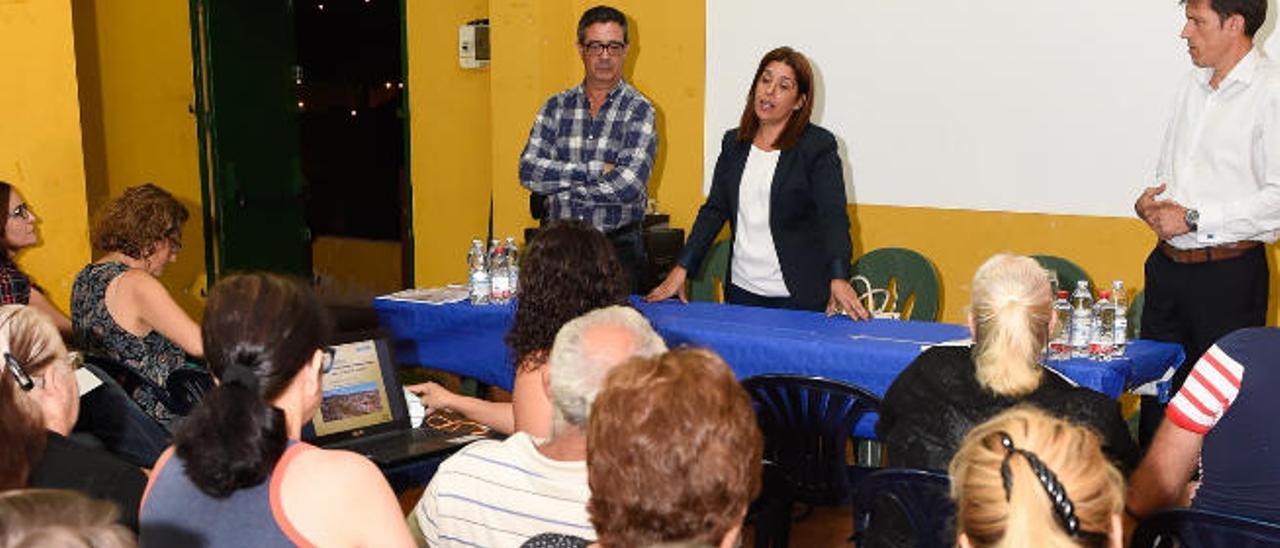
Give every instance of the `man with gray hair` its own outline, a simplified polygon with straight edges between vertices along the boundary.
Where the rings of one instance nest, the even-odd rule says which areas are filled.
[[[439,546],[518,546],[539,533],[554,532],[594,539],[595,535],[585,507],[590,496],[586,467],[586,431],[591,405],[608,371],[631,358],[653,356],[666,352],[666,345],[643,316],[630,307],[613,306],[592,311],[565,324],[558,332],[549,356],[549,378],[545,387],[554,411],[552,438],[538,440],[521,431],[503,441],[483,440],[470,444],[442,463],[408,520],[410,528],[420,545]]]

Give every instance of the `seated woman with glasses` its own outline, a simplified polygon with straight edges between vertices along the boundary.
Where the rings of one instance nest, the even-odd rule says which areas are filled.
[[[455,394],[435,383],[413,385],[406,387],[419,396],[430,414],[438,409],[452,410],[502,433],[522,431],[538,438],[550,438],[552,422],[552,405],[544,390],[548,372],[546,365],[550,349],[559,330],[565,323],[592,310],[612,305],[629,305],[627,282],[612,245],[605,235],[591,226],[580,221],[558,221],[545,226],[529,243],[521,268],[520,285],[513,324],[505,339],[516,361],[511,403],[494,402]]]
[[[188,210],[166,191],[150,184],[130,188],[107,204],[99,211],[91,230],[92,244],[105,255],[79,272],[72,287],[71,315],[77,343],[92,357],[101,357],[131,369],[152,382],[138,384],[131,395],[150,416],[171,431],[176,412],[165,405],[167,394],[163,393],[170,374],[184,366],[188,355],[198,357],[204,355],[199,327],[178,305],[158,278],[169,264],[175,261],[182,246],[182,226],[188,218]]]
[[[1088,429],[1048,415],[1033,408],[1025,407],[1009,410],[974,428],[964,440],[949,467],[952,498],[955,502],[958,545],[964,548],[1032,546],[1049,547],[1122,547],[1121,512],[1124,506],[1124,480],[1119,472],[1102,453],[1099,437]]]
[[[71,339],[72,329],[70,318],[54,306],[38,285],[34,284],[29,276],[18,268],[14,260],[19,251],[36,245],[40,241],[36,226],[37,218],[16,188],[4,181],[0,181],[0,203],[6,207],[0,214],[0,236],[4,249],[0,256],[0,305],[11,304],[29,305],[46,315],[54,324],[65,339]]]
[[[212,289],[204,316],[203,340],[209,368],[220,382],[184,420],[175,436],[175,443],[158,461],[141,508],[141,544],[159,546],[200,545],[209,547],[254,546],[413,546],[397,500],[377,467],[360,455],[346,451],[321,449],[300,441],[303,425],[310,421],[321,406],[321,374],[332,365],[332,356],[323,345],[331,330],[327,312],[308,288],[272,274],[248,274],[226,277]]]
[[[67,437],[79,415],[79,391],[73,356],[68,353],[55,327],[45,316],[31,307],[16,305],[0,305],[0,393],[0,491],[30,487],[74,490],[114,503],[120,513],[120,523],[137,530],[137,509],[147,480],[142,471],[103,451],[83,446]]]

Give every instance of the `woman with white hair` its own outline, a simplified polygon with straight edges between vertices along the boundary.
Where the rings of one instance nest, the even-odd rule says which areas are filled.
[[[42,313],[28,306],[0,305],[0,393],[0,491],[29,487],[69,489],[113,502],[119,510],[122,524],[137,530],[137,511],[147,478],[141,470],[117,459],[109,453],[81,445],[67,437],[79,414],[79,391],[73,360],[53,323]]]
[[[974,275],[968,322],[974,343],[971,347],[937,346],[924,351],[901,373],[886,393],[876,429],[878,437],[886,444],[889,466],[943,470],[966,434],[973,426],[1016,404],[1029,403],[1049,413],[1091,428],[1102,436],[1104,453],[1123,470],[1130,470],[1137,461],[1137,449],[1115,401],[1102,394],[1077,386],[1040,363],[1053,321],[1050,287],[1045,271],[1031,258],[1000,253],[983,263]]]

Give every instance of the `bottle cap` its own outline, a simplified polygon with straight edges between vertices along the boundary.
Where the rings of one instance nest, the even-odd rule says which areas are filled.
[[[1058,298],[1066,299],[1069,295],[1068,291],[1064,290],[1060,290],[1056,293]]]
[[[1110,293],[1111,294],[1109,290],[1103,290],[1099,291],[1099,298],[1105,299],[1110,297]]]

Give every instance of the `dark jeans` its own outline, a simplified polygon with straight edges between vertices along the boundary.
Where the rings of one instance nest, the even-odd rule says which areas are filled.
[[[1145,263],[1145,297],[1142,318],[1140,338],[1177,343],[1183,347],[1186,357],[1172,380],[1171,394],[1176,392],[1202,354],[1220,338],[1240,328],[1265,325],[1269,290],[1269,273],[1264,246],[1257,246],[1239,257],[1220,261],[1192,264],[1176,263],[1157,248],[1150,253]],[[1163,407],[1153,398],[1144,398],[1140,426],[1140,440],[1148,440],[1163,417]]]
[[[630,294],[640,294],[648,289],[650,284],[647,278],[648,268],[648,262],[643,240],[641,223],[637,222],[627,226],[605,233],[613,246],[624,273],[627,277],[627,285]]]
[[[114,379],[92,364],[84,364],[104,384],[81,396],[79,417],[74,429],[75,433],[89,435],[101,442],[104,448],[133,465],[144,468],[152,468],[159,456],[170,443],[170,436],[167,430],[140,408]]]

